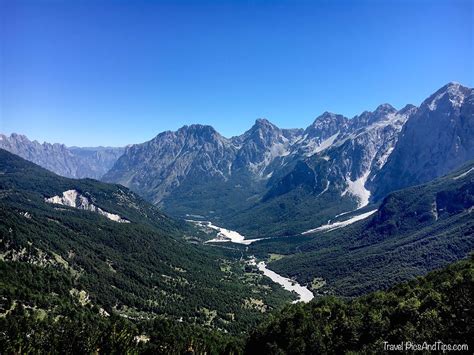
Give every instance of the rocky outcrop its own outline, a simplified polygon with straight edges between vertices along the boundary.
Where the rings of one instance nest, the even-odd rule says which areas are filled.
[[[77,190],[71,189],[63,192],[61,196],[57,195],[49,198],[45,198],[45,202],[53,204],[57,204],[98,213],[99,214],[115,222],[122,223],[131,223],[117,214],[110,213],[104,210],[99,207],[95,206],[89,199],[89,198],[81,194]]]

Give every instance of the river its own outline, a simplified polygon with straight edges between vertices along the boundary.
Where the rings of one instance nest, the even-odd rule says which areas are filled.
[[[287,290],[298,294],[299,299],[292,303],[303,302],[309,302],[314,298],[314,294],[306,287],[299,284],[292,279],[286,278],[267,268],[266,262],[262,261],[257,263],[255,257],[250,260],[250,265],[256,265],[258,269],[267,277]],[[240,233],[217,226],[208,221],[187,220],[187,221],[195,224],[201,228],[206,228],[214,230],[218,232],[216,238],[207,241],[204,243],[214,243],[229,242],[246,245],[250,245],[252,243],[263,239],[247,239],[242,235]]]
[[[286,290],[294,292],[298,294],[299,298],[291,303],[305,302],[305,303],[310,301],[314,298],[314,294],[305,286],[301,285],[292,279],[286,278],[267,268],[266,262],[262,261],[257,263],[254,257],[250,262],[250,264],[255,265],[265,276],[269,278],[274,282],[282,286]]]

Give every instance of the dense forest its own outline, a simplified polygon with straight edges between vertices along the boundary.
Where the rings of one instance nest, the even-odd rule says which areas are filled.
[[[335,297],[323,297],[307,304],[290,305],[281,312],[274,314],[272,318],[253,332],[246,345],[245,352],[249,354],[317,354],[371,353],[379,354],[384,352],[384,342],[391,344],[399,344],[403,341],[419,344],[427,343],[432,344],[440,341],[444,344],[467,344],[471,353],[474,346],[474,311],[472,307],[474,296],[474,257],[461,261],[446,268],[397,286],[387,291],[379,291],[347,302]]]
[[[397,344],[403,341],[431,344],[440,341],[444,344],[467,344],[472,350],[474,335],[474,311],[471,306],[474,295],[474,258],[473,257],[385,291],[380,291],[348,301],[333,297],[321,297],[307,304],[295,304],[286,306],[282,311],[276,311],[245,340],[245,336],[235,336],[200,326],[177,322],[160,317],[149,319],[136,319],[120,316],[115,313],[105,317],[98,308],[90,304],[83,304],[68,291],[73,281],[65,275],[53,269],[36,267],[17,262],[0,263],[2,289],[6,290],[2,300],[2,316],[0,320],[0,347],[5,354],[22,353],[45,353],[54,349],[54,353],[145,353],[165,354],[176,353],[217,354],[322,354],[329,353],[339,354],[355,352],[370,353],[383,353],[384,343]],[[16,307],[11,307],[10,299],[15,299]]]
[[[49,267],[38,267],[19,262],[0,262],[0,283],[2,290],[0,326],[0,348],[4,354],[28,353],[54,353],[58,354],[71,353],[85,354],[90,353],[160,353],[164,354],[193,352],[200,353],[238,353],[242,346],[241,342],[222,331],[218,331],[205,327],[170,320],[163,316],[145,319],[126,317],[113,310],[110,314],[79,297],[69,290],[74,286],[74,280],[67,274]]]
[[[61,293],[67,296],[72,295],[82,303],[96,306],[104,314],[116,314],[128,319],[151,319],[158,315],[170,320],[238,334],[259,323],[265,313],[280,307],[295,297],[261,275],[246,269],[240,250],[213,248],[202,245],[203,233],[187,224],[175,221],[162,214],[158,209],[121,186],[101,183],[93,180],[76,180],[60,177],[0,149],[0,256],[6,267],[13,264],[24,274],[17,279],[42,272],[58,276],[38,285],[32,275],[30,287],[15,283],[15,279],[5,280],[1,288],[1,295],[5,310],[13,310],[29,304],[29,297],[18,298],[27,291],[39,299],[55,299],[57,291],[45,292],[42,285],[48,285],[49,289],[68,288]],[[45,202],[45,198],[59,195],[72,188],[102,210],[119,215],[131,223],[118,223],[92,211]],[[46,305],[38,307],[48,315],[56,305]],[[4,278],[13,277],[10,271],[1,274]]]

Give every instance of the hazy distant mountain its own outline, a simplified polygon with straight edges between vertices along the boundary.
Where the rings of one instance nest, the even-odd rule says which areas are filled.
[[[26,136],[13,133],[9,137],[0,133],[0,148],[4,149],[22,157],[62,176],[74,178],[92,178],[99,179],[112,167],[115,162],[123,153],[125,148],[99,147],[89,148],[67,147],[63,144],[40,143],[36,141],[30,141]]]

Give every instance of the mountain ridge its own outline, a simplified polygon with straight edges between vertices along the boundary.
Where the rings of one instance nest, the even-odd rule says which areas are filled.
[[[305,129],[283,129],[261,117],[244,133],[228,138],[223,136],[211,126],[199,124],[186,125],[175,131],[163,131],[147,142],[130,145],[108,160],[110,169],[101,177],[104,181],[118,183],[130,188],[148,200],[162,207],[171,215],[183,218],[188,214],[196,214],[242,232],[258,235],[273,233],[300,233],[296,225],[300,223],[302,228],[313,226],[339,214],[381,201],[390,191],[425,182],[442,175],[474,157],[474,102],[473,89],[449,82],[424,100],[419,107],[409,104],[398,110],[386,103],[379,105],[372,111],[365,111],[351,118],[327,111],[320,115]],[[69,148],[61,155],[59,166],[68,168],[67,161],[88,154],[86,149]],[[296,226],[288,228],[269,227],[265,230],[257,226],[255,216],[273,225],[280,220],[290,226],[294,220]],[[40,159],[35,160],[43,166],[49,165]],[[312,215],[303,208],[318,211]],[[101,164],[103,171],[107,170],[107,164]]]
[[[469,138],[474,142],[473,116],[472,89],[451,83],[442,87],[424,101],[419,107],[409,104],[398,110],[389,104],[381,104],[372,111],[365,111],[351,118],[328,112],[319,116],[305,129],[284,130],[265,119],[257,119],[251,128],[239,136],[225,138],[212,128],[212,136],[201,135],[198,139],[184,141],[172,137],[190,131],[195,132],[194,126],[187,126],[165,136],[158,135],[151,141],[131,146],[104,177],[105,181],[124,184],[165,209],[171,215],[183,217],[187,214],[197,214],[233,229],[257,236],[276,234],[296,233],[342,213],[380,201],[388,192],[438,177],[474,157]],[[406,156],[413,157],[424,149],[431,150],[437,144],[435,136],[425,146],[417,143],[419,138],[409,140],[405,137],[419,121],[425,120],[427,115],[431,116],[430,125],[419,132],[429,132],[428,136],[444,135],[444,151],[453,150],[457,143],[456,136],[462,137],[459,150],[461,154],[450,165],[443,156],[428,155],[425,164],[439,166],[425,180],[410,177],[419,169],[421,177],[428,169],[417,161],[405,168],[403,180],[397,181],[395,158],[404,151]],[[269,226],[264,228],[256,221],[264,221]],[[445,127],[445,121],[452,122],[449,127]],[[165,159],[159,157],[168,151]]]
[[[69,147],[60,143],[50,143],[46,142],[40,143],[36,140],[31,141],[24,135],[13,133],[9,136],[0,133],[0,148],[20,156],[62,176],[74,178],[86,178],[86,177],[99,179],[110,169],[118,158],[124,151],[126,147],[105,147],[101,146],[97,147]]]

